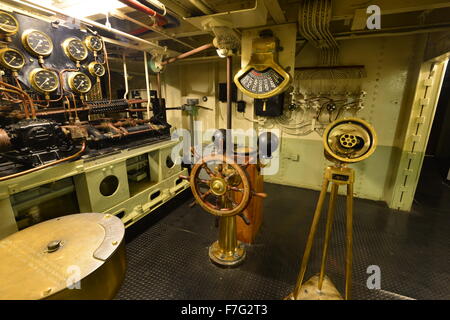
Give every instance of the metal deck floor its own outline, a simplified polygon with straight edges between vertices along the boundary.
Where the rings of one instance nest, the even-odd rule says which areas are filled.
[[[264,202],[264,221],[255,243],[247,248],[247,260],[237,269],[222,269],[212,264],[208,257],[208,246],[217,239],[218,230],[215,226],[214,217],[202,210],[198,205],[192,208],[187,205],[193,201],[188,190],[179,199],[161,208],[127,230],[127,249],[128,267],[125,282],[115,299],[281,299],[293,290],[318,194],[314,191],[266,183],[265,188],[269,196]],[[355,199],[354,210],[354,246],[352,299],[450,299],[450,188],[444,185],[438,193],[425,183],[418,190],[416,204],[412,213],[404,213],[388,209],[385,204],[367,200]],[[329,254],[327,273],[342,294],[344,284],[344,262],[345,198],[339,197]],[[319,271],[321,247],[324,230],[324,210],[305,280]],[[381,290],[370,290],[366,288],[367,268],[372,264],[381,268]]]

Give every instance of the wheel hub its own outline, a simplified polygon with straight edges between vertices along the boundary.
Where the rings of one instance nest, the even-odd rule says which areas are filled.
[[[220,178],[213,178],[210,185],[210,189],[212,192],[214,194],[218,196],[224,195],[226,193],[227,189],[227,184],[224,179]]]

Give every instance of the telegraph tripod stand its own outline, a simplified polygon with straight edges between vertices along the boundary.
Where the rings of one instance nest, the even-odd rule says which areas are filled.
[[[355,118],[343,118],[335,121],[328,126],[324,133],[323,140],[325,157],[336,165],[327,167],[325,171],[322,187],[314,215],[301,264],[300,270],[294,290],[286,299],[299,300],[343,300],[342,296],[331,281],[325,274],[328,249],[330,242],[338,192],[340,186],[346,186],[347,190],[346,201],[345,271],[345,300],[350,299],[350,295],[352,276],[353,222],[353,189],[355,178],[355,174],[353,169],[346,167],[346,163],[355,163],[367,159],[375,150],[377,138],[373,127],[363,120]],[[321,262],[320,273],[303,283],[310,255],[322,210],[330,183],[331,187],[325,233]]]
[[[326,263],[329,243],[330,241],[338,192],[340,186],[347,186],[346,211],[346,246],[345,273],[345,299],[348,300],[350,296],[352,263],[352,234],[353,212],[353,194],[354,170],[344,166],[332,166],[326,168],[322,188],[314,215],[305,250],[299,274],[295,288],[289,299],[343,299],[332,283],[325,275]],[[315,236],[330,182],[331,186],[330,197],[328,206],[326,227],[324,244],[323,248],[320,273],[312,278],[302,286],[308,263]]]

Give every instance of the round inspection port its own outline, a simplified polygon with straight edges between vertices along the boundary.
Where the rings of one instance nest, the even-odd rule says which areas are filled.
[[[101,194],[106,197],[106,196],[110,196],[114,194],[118,188],[119,184],[119,180],[116,176],[112,175],[105,177],[101,182],[99,188]]]

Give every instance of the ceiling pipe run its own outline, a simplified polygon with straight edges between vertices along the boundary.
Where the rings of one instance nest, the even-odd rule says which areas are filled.
[[[166,65],[174,62],[178,60],[183,59],[190,56],[200,52],[206,50],[210,48],[214,48],[214,44],[210,43],[199,47],[187,52],[181,54],[177,56],[164,61],[160,64],[165,65]]]
[[[136,42],[144,46],[149,47],[154,49],[165,50],[165,48],[158,45],[154,43],[132,35],[128,33],[109,27],[97,22],[87,18],[74,17],[74,16],[64,11],[51,6],[46,5],[42,5],[29,0],[15,0],[15,2],[21,5],[25,5],[31,8],[35,7],[36,8],[57,14],[59,14],[70,18],[75,19],[83,23],[115,34]]]
[[[157,12],[142,4],[137,1],[133,0],[119,0],[119,1],[128,6],[142,12],[154,17],[155,17],[157,24],[157,25],[162,26],[168,23],[167,19],[163,16],[157,13]]]

